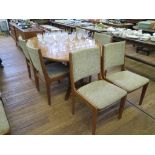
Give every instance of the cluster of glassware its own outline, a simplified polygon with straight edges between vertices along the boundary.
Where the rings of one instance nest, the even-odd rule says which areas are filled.
[[[37,34],[37,38],[41,47],[43,48],[47,48],[47,50],[51,53],[58,55],[66,52],[67,53],[68,51],[75,50],[82,48],[87,48],[94,47],[95,45],[95,41],[92,39],[88,38],[88,32],[86,31],[82,31],[72,32],[72,33],[57,31],[59,32],[53,32],[47,33],[47,32],[42,35],[43,34]]]
[[[111,27],[107,29],[107,32],[113,34],[115,36],[117,36],[125,38],[129,38],[143,40],[145,41],[151,39],[153,42],[154,35],[152,36],[148,33],[142,33],[142,30],[136,30],[121,28],[115,28]]]

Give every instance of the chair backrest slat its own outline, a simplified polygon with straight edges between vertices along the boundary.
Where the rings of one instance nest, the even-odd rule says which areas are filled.
[[[104,70],[110,69],[110,68],[119,66],[124,65],[125,48],[125,41],[120,41],[122,42],[118,42],[107,44],[104,46],[103,55],[102,53],[103,57],[103,61],[101,62],[103,62]]]
[[[96,74],[100,73],[100,53],[99,48],[91,48],[89,49],[85,49],[77,51],[70,53],[70,56],[72,60],[72,65],[71,63],[73,70],[73,81],[75,82],[79,80],[94,74]]]
[[[96,33],[95,31],[94,36],[94,38],[97,44],[101,45],[102,46],[106,44],[108,44],[112,42],[112,36],[101,33]]]
[[[26,58],[30,61],[30,56],[27,49],[26,44],[26,40],[23,40],[21,36],[19,36],[18,41],[19,39],[19,44],[22,49],[23,52]]]

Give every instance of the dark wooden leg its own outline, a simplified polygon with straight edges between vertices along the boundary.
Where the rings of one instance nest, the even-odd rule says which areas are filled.
[[[37,89],[39,92],[39,78],[35,69],[33,69],[34,73],[35,83]]]
[[[126,100],[127,96],[126,96],[122,98],[120,102],[119,112],[118,119],[121,119],[122,117],[123,112]]]
[[[71,84],[70,77],[68,77],[68,88],[65,96],[65,100],[68,100],[70,98],[71,94]]]
[[[89,84],[91,82],[92,78],[93,77],[89,76]]]
[[[3,64],[2,63],[2,59],[0,57],[0,68],[4,68]]]
[[[61,80],[58,80],[58,84],[62,83],[61,82]]]
[[[143,101],[146,91],[147,88],[149,83],[148,83],[143,86],[141,95],[139,105],[141,105]]]
[[[72,113],[74,116],[75,112],[75,95],[72,95],[71,98],[72,102],[71,100],[72,104]]]
[[[48,101],[48,105],[51,105],[51,97],[50,88],[50,84],[48,83],[46,83],[47,95]]]
[[[69,86],[66,93],[65,98],[65,100],[68,100],[70,97],[71,91],[71,87]]]
[[[96,131],[96,127],[97,119],[97,113],[98,113],[97,109],[93,109],[93,113],[92,124],[92,135],[95,135]]]
[[[26,61],[28,72],[29,77],[31,80],[31,75],[30,64]]]

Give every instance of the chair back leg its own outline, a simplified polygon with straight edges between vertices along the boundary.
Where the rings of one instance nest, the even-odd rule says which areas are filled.
[[[141,95],[139,105],[143,105],[142,104],[146,91],[147,88],[149,83],[148,83],[143,86]]]
[[[123,112],[126,100],[127,96],[126,96],[122,98],[120,102],[119,112],[118,119],[121,119],[122,117]]]
[[[26,63],[28,71],[29,78],[31,79],[31,74],[30,65],[27,61],[26,59]]]
[[[93,109],[93,113],[91,114],[93,114],[92,121],[92,135],[95,135],[96,131],[96,127],[97,119],[98,110],[97,109]]]

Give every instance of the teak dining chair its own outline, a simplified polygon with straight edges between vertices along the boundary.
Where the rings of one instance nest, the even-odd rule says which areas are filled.
[[[105,46],[103,45],[108,44],[112,42],[112,36],[106,34],[100,33],[95,32],[94,34],[94,38],[97,45],[98,43],[99,47],[100,45],[102,49],[102,46]]]
[[[100,60],[101,62],[100,56],[100,52],[99,48],[91,48],[89,49],[85,49],[71,53],[69,54],[70,64],[70,70],[71,88],[72,108],[72,112],[74,115],[75,109],[75,97],[77,97],[81,99],[92,111],[93,118],[92,119],[92,134],[95,134],[96,128],[96,123],[98,112],[118,101],[121,100],[120,106],[119,109],[119,114],[118,118],[120,119],[122,116],[124,106],[126,99],[126,91],[125,91],[114,85],[104,80],[102,80],[101,75],[101,71]],[[94,81],[79,88],[76,87],[76,83],[80,80],[87,77],[95,74],[98,75],[98,80]]]
[[[69,72],[68,67],[67,67],[60,63],[52,63],[48,65],[45,66],[44,62],[43,64],[43,57],[42,57],[40,49],[34,47],[33,42],[30,40],[28,40],[27,44],[27,48],[33,65],[37,86],[38,92],[39,90],[39,78],[44,80],[46,85],[48,101],[48,104],[51,105],[51,91],[50,86],[52,83],[52,82],[60,80],[66,78],[64,77],[69,77]]]
[[[29,78],[31,78],[31,69],[30,69],[32,66],[30,59],[29,53],[28,53],[26,45],[26,40],[23,40],[21,36],[18,37],[19,43],[19,44],[24,54],[25,58],[28,71]]]
[[[102,76],[109,81],[114,84],[125,90],[129,93],[130,93],[142,87],[142,93],[140,99],[139,105],[141,105],[143,101],[145,94],[147,88],[149,83],[149,79],[129,71],[125,70],[125,41],[120,41],[122,42],[117,42],[104,45],[102,56],[103,56],[102,63]],[[114,73],[107,75],[107,72],[108,70],[113,68],[114,67],[119,67],[119,66],[121,67],[121,71],[118,71]]]

